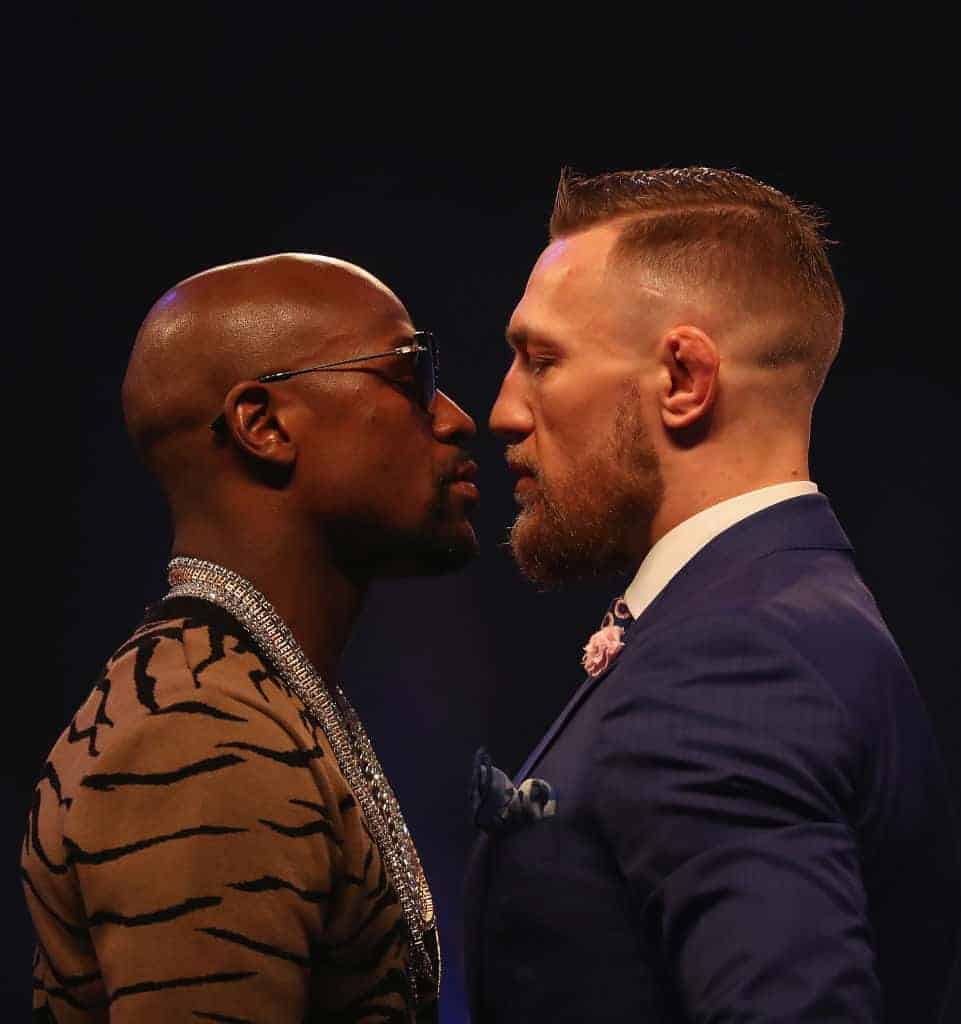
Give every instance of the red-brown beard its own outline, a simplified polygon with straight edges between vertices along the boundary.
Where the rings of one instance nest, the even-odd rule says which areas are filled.
[[[547,481],[537,466],[522,464],[533,472],[537,486],[527,490],[523,506],[511,528],[510,543],[517,564],[526,577],[545,589],[570,581],[634,568],[648,546],[651,524],[663,498],[663,484],[658,456],[637,413],[640,396],[633,387],[618,405],[609,437],[601,441],[561,478]]]

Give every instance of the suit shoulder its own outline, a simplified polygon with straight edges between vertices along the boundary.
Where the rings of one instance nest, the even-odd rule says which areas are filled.
[[[825,551],[785,551],[761,560],[754,571],[758,579],[758,589],[751,599],[735,605],[736,611],[758,627],[782,638],[813,673],[838,697],[853,718],[869,725],[875,718],[882,693],[888,694],[895,703],[917,703],[919,699],[913,676],[871,593],[859,575],[849,554]]]
[[[812,549],[782,549],[733,567],[721,578],[707,584],[679,615],[664,618],[643,639],[644,644],[669,644],[679,629],[686,634],[707,630],[719,636],[738,637],[743,645],[775,644],[792,653],[807,666],[808,671],[837,690],[849,692],[852,697],[864,689],[874,690],[878,676],[910,683],[910,673],[870,591],[860,577],[848,551]]]

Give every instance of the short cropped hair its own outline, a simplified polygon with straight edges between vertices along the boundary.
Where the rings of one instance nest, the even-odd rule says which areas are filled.
[[[696,287],[717,287],[747,315],[773,313],[781,325],[757,359],[761,364],[773,367],[799,363],[810,388],[816,396],[840,345],[844,310],[843,301],[828,258],[824,214],[740,172],[703,167],[687,167],[637,171],[623,171],[587,177],[565,169],[561,175],[550,224],[551,239],[562,238],[615,219],[625,221],[612,255],[617,259],[640,261]]]

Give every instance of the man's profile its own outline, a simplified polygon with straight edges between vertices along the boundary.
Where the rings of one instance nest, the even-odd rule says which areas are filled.
[[[854,565],[851,544],[808,472],[811,413],[841,339],[843,306],[816,214],[774,189],[739,173],[702,167],[561,177],[549,239],[507,328],[513,359],[491,414],[491,428],[506,440],[520,508],[510,540],[523,573],[542,586],[616,569],[634,577],[584,646],[585,680],[557,703],[560,713],[511,782],[480,757],[474,791],[479,836],[468,878],[467,965],[474,1022],[773,1021],[934,1021],[942,1001],[959,928],[959,873],[944,773],[915,683]]]
[[[324,257],[288,254],[225,265],[187,279],[158,300],[139,331],[123,385],[124,412],[131,438],[169,500],[175,532],[168,593],[109,660],[93,691],[54,747],[38,785],[24,843],[22,874],[39,941],[33,978],[37,1021],[407,1021],[436,1019],[440,963],[431,894],[392,789],[340,684],[339,659],[370,582],[377,576],[445,572],[465,564],[478,550],[469,515],[476,501],[475,466],[462,447],[476,432],[471,418],[436,388],[436,349],[388,287],[357,266]]]

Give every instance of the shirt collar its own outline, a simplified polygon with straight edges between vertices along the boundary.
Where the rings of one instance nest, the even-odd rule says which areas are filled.
[[[638,618],[660,593],[681,568],[714,538],[743,519],[777,503],[803,495],[817,493],[817,485],[810,481],[798,481],[769,486],[742,494],[714,505],[685,520],[662,537],[649,551],[625,593],[625,600],[634,618]]]

